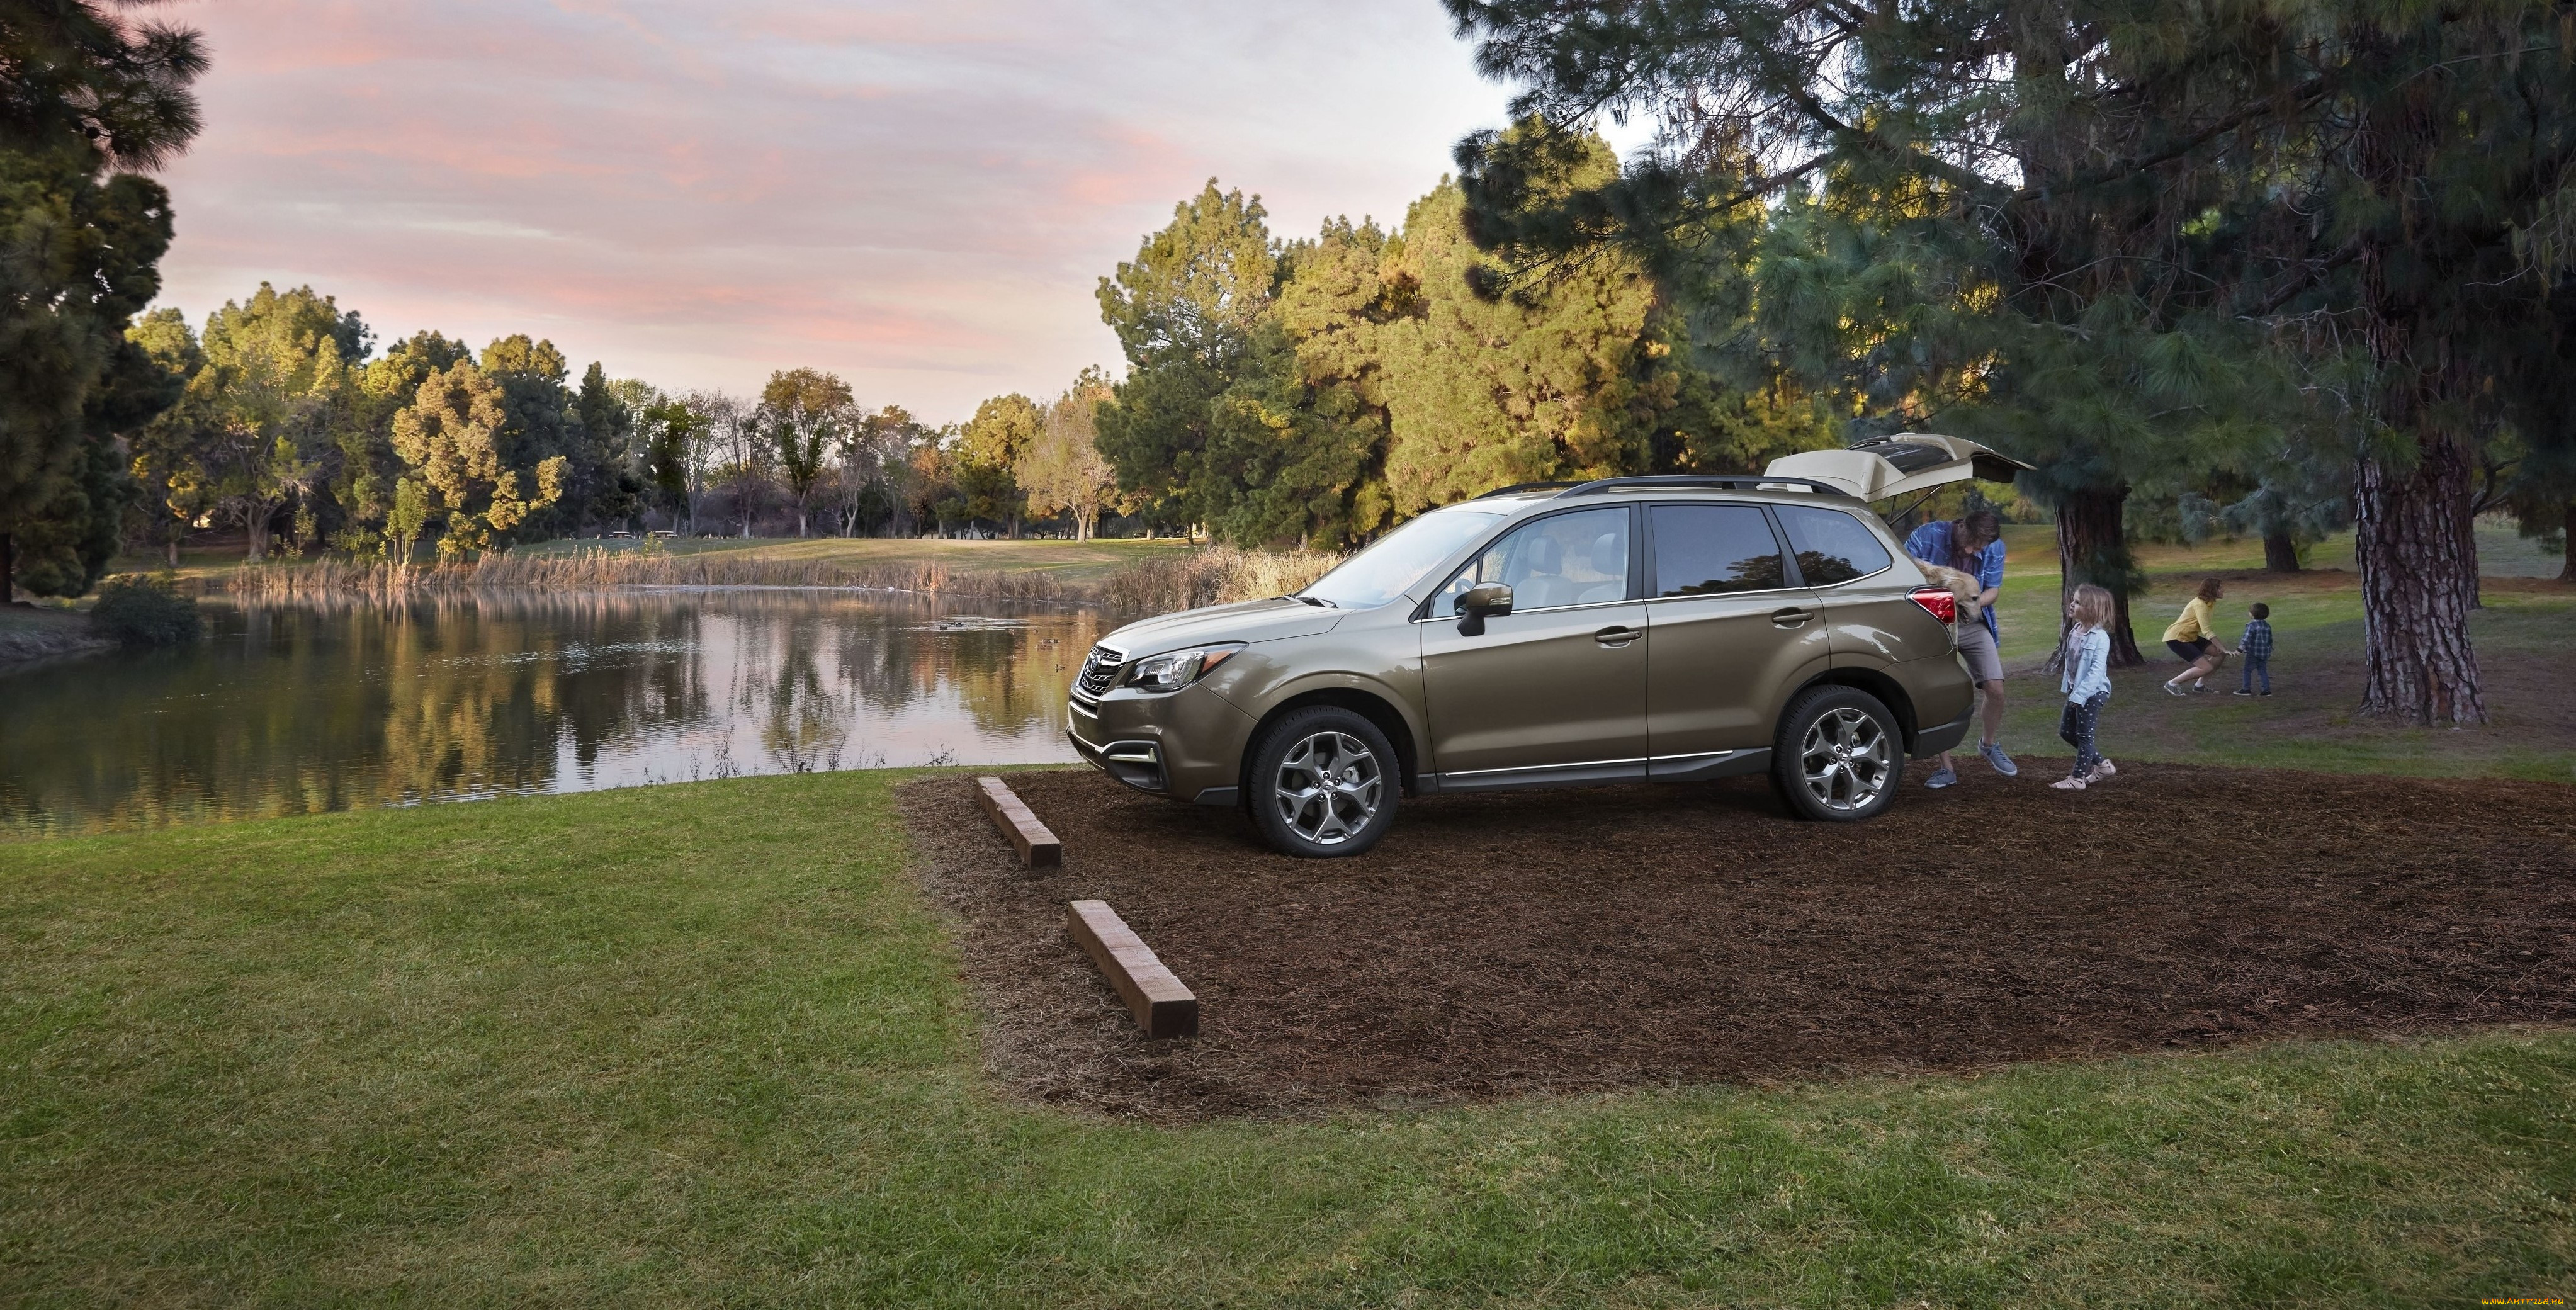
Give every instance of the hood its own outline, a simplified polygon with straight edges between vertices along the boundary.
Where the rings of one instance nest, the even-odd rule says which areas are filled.
[[[1927,434],[1901,434],[1841,449],[1800,452],[1775,459],[1764,471],[1769,476],[1805,478],[1831,485],[1865,501],[1879,501],[1972,478],[2007,483],[2030,466],[1964,439]]]
[[[1213,642],[1258,642],[1313,635],[1329,631],[1347,612],[1314,606],[1287,598],[1268,598],[1171,613],[1129,624],[1100,639],[1100,644],[1114,648],[1130,659]]]

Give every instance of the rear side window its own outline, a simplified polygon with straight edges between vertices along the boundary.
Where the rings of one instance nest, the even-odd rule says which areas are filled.
[[[1786,506],[1776,509],[1804,579],[1808,586],[1828,586],[1872,575],[1891,566],[1892,558],[1877,536],[1852,515],[1836,510]]]
[[[1651,509],[1655,558],[1654,595],[1661,597],[1715,594],[1773,589],[1785,587],[1785,571],[1778,543],[1762,510],[1751,505],[1656,505]]]

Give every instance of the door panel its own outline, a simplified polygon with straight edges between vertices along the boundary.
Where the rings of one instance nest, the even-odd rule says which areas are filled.
[[[1489,617],[1482,636],[1461,636],[1456,619],[1435,618],[1422,625],[1425,688],[1436,769],[1444,776],[1498,770],[1600,764],[1610,767],[1604,776],[1642,776],[1646,744],[1647,644],[1645,606],[1640,602],[1618,602]]]
[[[1828,654],[1829,634],[1813,591],[1786,586],[1786,567],[1768,517],[1758,505],[1701,504],[1651,506],[1651,571],[1648,625],[1654,650],[1648,673],[1649,750],[1659,773],[1687,771],[1702,757],[1722,752],[1768,748],[1773,742],[1772,712],[1790,677]]]
[[[1774,734],[1773,712],[1788,681],[1803,667],[1826,657],[1830,631],[1811,592],[1772,591],[1748,595],[1665,599],[1651,603],[1649,621],[1656,652],[1649,673],[1649,751],[1658,762],[1717,752],[1769,748]]]
[[[1633,511],[1623,506],[1575,511],[1532,520],[1496,541],[1442,588],[1420,630],[1433,762],[1446,787],[1453,775],[1588,765],[1584,777],[1642,776],[1646,741],[1647,642],[1644,603],[1633,598]],[[1486,617],[1481,634],[1463,635],[1454,612],[1454,598],[1470,586],[1495,581],[1514,588],[1514,613]],[[1489,776],[1458,781],[1479,786],[1511,779]]]

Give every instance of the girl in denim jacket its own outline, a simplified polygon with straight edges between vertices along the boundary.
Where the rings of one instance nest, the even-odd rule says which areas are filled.
[[[2061,687],[2067,698],[2058,735],[2077,751],[2071,775],[2051,785],[2060,790],[2080,790],[2115,775],[2117,769],[2096,748],[2100,713],[2112,692],[2106,669],[2110,646],[2106,629],[2114,604],[2106,588],[2086,583],[2076,589],[2065,611],[2072,625],[2067,640]]]

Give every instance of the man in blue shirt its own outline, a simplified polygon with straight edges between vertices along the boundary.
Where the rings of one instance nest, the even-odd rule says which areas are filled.
[[[2003,714],[2003,673],[1999,653],[1999,631],[1993,606],[2000,593],[2006,555],[1996,514],[1981,509],[1954,520],[1927,522],[1910,535],[1904,548],[1917,560],[1972,574],[1978,580],[1981,621],[1963,626],[1958,633],[1958,651],[1983,694],[1980,755],[2000,774],[2016,777],[2019,769],[1996,742]],[[1957,779],[1951,754],[1944,751],[1926,785],[1937,788],[1953,786]]]

